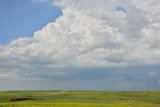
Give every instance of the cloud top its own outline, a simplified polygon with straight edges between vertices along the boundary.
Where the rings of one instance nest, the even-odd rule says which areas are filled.
[[[160,10],[160,0],[140,0],[142,1],[134,0],[94,0],[83,0],[79,1],[75,0],[54,0],[53,4],[62,8],[63,15],[59,17],[56,21],[48,24],[40,30],[34,33],[33,37],[26,37],[17,39],[12,41],[8,44],[4,46],[0,45],[0,68],[1,72],[5,71],[6,72],[14,71],[19,72],[23,70],[27,70],[36,71],[40,69],[38,67],[42,66],[50,71],[51,70],[57,67],[124,67],[132,66],[155,65],[160,65]],[[119,11],[117,11],[117,6],[121,7]],[[7,75],[6,73],[1,76]],[[40,0],[45,1],[47,0]]]

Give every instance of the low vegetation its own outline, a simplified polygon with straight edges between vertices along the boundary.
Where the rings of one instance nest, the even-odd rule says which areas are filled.
[[[96,91],[62,91],[58,90],[56,91],[16,91],[0,92],[0,107],[160,107],[160,92],[120,92]],[[18,100],[16,101],[12,102],[12,100]],[[25,99],[23,100],[19,100],[20,99]]]

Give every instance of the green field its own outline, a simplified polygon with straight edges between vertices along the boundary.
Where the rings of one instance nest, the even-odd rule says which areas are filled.
[[[0,107],[160,107],[160,92],[123,92],[95,91],[64,91],[58,90],[56,91],[14,91],[0,92]],[[36,100],[32,101],[22,101],[12,102],[9,100],[13,99],[18,98],[24,98],[28,96],[30,96],[36,98]]]

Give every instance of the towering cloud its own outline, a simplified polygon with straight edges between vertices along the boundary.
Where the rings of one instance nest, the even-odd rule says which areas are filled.
[[[62,8],[63,15],[59,17],[56,21],[48,24],[40,30],[34,33],[33,37],[29,38],[30,37],[21,38],[11,41],[8,45],[0,46],[0,72],[6,72],[19,72],[29,70],[27,71],[51,70],[57,67],[126,67],[130,66],[153,65],[159,65],[160,63],[160,7],[160,1],[158,0],[93,0],[54,0],[53,4]],[[42,67],[43,65],[43,69],[39,69]]]

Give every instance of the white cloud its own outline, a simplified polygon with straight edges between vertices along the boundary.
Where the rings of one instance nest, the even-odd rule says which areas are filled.
[[[156,72],[149,72],[149,78],[151,78],[151,79],[156,77]]]
[[[10,79],[19,78],[16,74],[16,72],[1,72],[0,70],[0,79]]]
[[[33,0],[33,2],[45,2],[52,1],[54,0]]]
[[[139,9],[140,9],[145,12],[147,12],[147,15],[150,21],[159,21],[160,20],[160,16],[159,18],[160,15],[159,12],[160,14],[160,4],[159,0],[146,0],[148,1],[144,0],[140,0],[142,1],[136,0],[132,0],[131,2]]]
[[[160,65],[160,24],[159,20],[160,14],[159,15],[160,0],[140,0],[142,1],[134,0],[117,0],[80,0],[82,1],[74,0],[54,0],[54,5],[57,5],[63,8],[62,9],[63,15],[54,22],[49,23],[41,30],[35,32],[32,38],[24,37],[26,38],[21,38],[11,41],[11,43],[5,46],[0,46],[0,60],[1,68],[10,65],[11,69],[16,68],[20,70],[24,69],[35,70],[35,68],[43,65],[47,68],[51,69],[55,67],[91,67],[95,66],[100,67],[122,67],[131,66],[152,65]],[[127,12],[116,11],[116,6],[122,6]]]
[[[159,87],[160,85],[160,79],[157,84]]]

